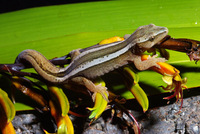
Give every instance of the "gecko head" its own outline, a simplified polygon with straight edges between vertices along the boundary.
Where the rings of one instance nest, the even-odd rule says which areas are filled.
[[[168,29],[165,27],[157,26],[153,24],[149,24],[151,25],[147,25],[139,27],[135,32],[136,37],[138,46],[143,48],[147,48],[147,49],[152,47],[161,40],[168,34]]]

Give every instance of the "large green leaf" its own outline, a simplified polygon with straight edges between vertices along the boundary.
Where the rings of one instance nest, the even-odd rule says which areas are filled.
[[[141,1],[131,0],[116,0],[114,1],[104,1],[80,3],[55,6],[43,7],[29,9],[13,12],[2,14],[0,14],[0,63],[13,63],[17,55],[24,49],[34,49],[41,52],[48,58],[50,58],[62,56],[74,49],[81,48],[93,45],[105,38],[111,37],[117,35],[122,36],[128,33],[132,33],[137,27],[151,23],[161,26],[169,27],[169,34],[173,37],[177,38],[181,37],[183,38],[200,39],[200,13],[200,2],[197,0],[181,0],[177,1],[171,0],[166,1],[162,0],[145,0]],[[198,79],[199,67],[192,62],[189,61],[188,57],[184,54],[170,51],[171,59],[168,61],[182,71],[181,75],[188,78],[188,87],[194,87],[199,86],[200,77]],[[147,92],[152,92],[152,90],[156,90],[160,92],[159,86],[164,84],[160,75],[149,71],[145,71],[140,73],[139,74],[142,87],[147,87]]]

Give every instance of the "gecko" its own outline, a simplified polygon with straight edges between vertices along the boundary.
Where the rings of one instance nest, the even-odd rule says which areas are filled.
[[[125,36],[125,40],[111,43],[103,45],[96,45],[92,47],[85,49],[79,49],[71,51],[70,53],[72,61],[68,66],[64,67],[58,67],[54,65],[48,60],[40,53],[34,50],[28,49],[21,52],[16,58],[15,63],[27,64],[27,62],[32,65],[36,72],[46,80],[53,83],[62,84],[67,83],[70,81],[76,82],[78,84],[86,86],[90,91],[95,92],[100,92],[103,98],[107,100],[104,94],[106,91],[106,87],[102,87],[101,85],[96,85],[91,81],[94,79],[118,68],[133,62],[137,69],[141,70],[145,70],[153,66],[160,67],[156,62],[163,62],[167,61],[163,58],[148,57],[148,60],[142,61],[140,55],[137,55],[138,48],[142,52],[152,47],[161,40],[168,34],[168,28],[164,27],[157,26],[153,24],[148,25],[141,26],[135,30],[131,35]]]

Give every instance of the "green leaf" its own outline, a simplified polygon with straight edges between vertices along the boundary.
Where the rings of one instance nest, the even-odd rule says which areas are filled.
[[[116,0],[114,1],[100,1],[81,3],[52,6],[42,7],[29,9],[7,13],[0,15],[0,63],[13,63],[17,55],[24,49],[34,49],[42,53],[48,58],[52,58],[62,56],[75,49],[82,48],[96,44],[103,39],[118,35],[118,36],[122,36],[125,34],[132,33],[137,27],[151,23],[161,26],[169,27],[169,34],[175,38],[183,38],[200,39],[200,19],[199,15],[200,7],[200,2],[197,0],[180,0],[176,1],[172,0],[165,1],[155,0],[151,1],[147,0],[138,1],[134,0]],[[194,87],[199,86],[199,79],[198,75],[199,71],[199,65],[195,65],[194,62],[190,62],[188,58],[185,54],[170,51],[170,55],[171,57],[168,63],[170,63],[175,66],[181,71],[181,75],[188,78],[187,87]],[[140,84],[147,93],[159,93],[162,89],[157,87],[164,84],[160,75],[150,71],[144,71],[139,73],[140,79]],[[124,91],[122,95],[126,96]],[[0,85],[4,84],[2,81]]]

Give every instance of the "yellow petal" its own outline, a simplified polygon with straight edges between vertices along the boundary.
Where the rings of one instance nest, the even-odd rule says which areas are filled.
[[[12,102],[9,98],[6,92],[1,89],[0,90],[0,110],[4,111],[6,115],[3,115],[7,117],[7,122],[11,122],[15,116],[15,112],[16,114],[15,109],[15,108]]]
[[[90,115],[89,118],[94,120],[98,118],[103,112],[106,108],[108,103],[107,100],[105,100],[101,94],[97,92],[98,93],[93,94],[95,95],[95,103],[93,108],[88,108],[89,110],[93,110]],[[102,79],[98,78],[100,79],[96,79],[94,83],[96,84],[94,85],[99,85],[99,84],[104,87],[105,87],[105,83]],[[106,90],[104,93],[104,94],[108,100],[108,94]]]
[[[172,85],[173,81],[173,76],[164,75],[162,78],[162,79],[166,84],[171,85]]]
[[[65,118],[65,121],[67,125],[67,128],[68,134],[74,134],[74,128],[71,120],[67,114],[64,118]]]
[[[67,115],[70,107],[69,102],[67,98],[62,89],[55,86],[48,86],[48,88],[52,97],[55,98],[52,100],[55,100],[57,104],[58,105],[59,105],[61,112],[62,116],[63,116]]]
[[[2,130],[2,134],[16,134],[15,131],[15,130],[11,122],[10,122],[6,124]]]
[[[182,79],[178,73],[174,78],[174,80],[178,81],[182,81]]]
[[[93,108],[86,108],[91,111],[96,109],[99,108],[102,102],[103,97],[102,97],[100,93],[96,93],[95,96],[95,103]]]
[[[102,45],[111,43],[119,41],[123,41],[124,39],[124,38],[117,36],[113,37],[110,38],[106,39],[105,39],[100,42],[99,41],[99,45]]]
[[[138,83],[139,79],[139,75],[138,75],[133,71],[131,67],[127,66],[125,67],[124,68],[124,73],[128,75],[130,75],[131,81],[132,79],[132,84],[130,88],[129,89],[133,95],[134,95],[136,99],[139,103],[143,109],[144,113],[145,112],[147,111],[149,106],[149,102],[146,94],[143,90],[139,85]]]

